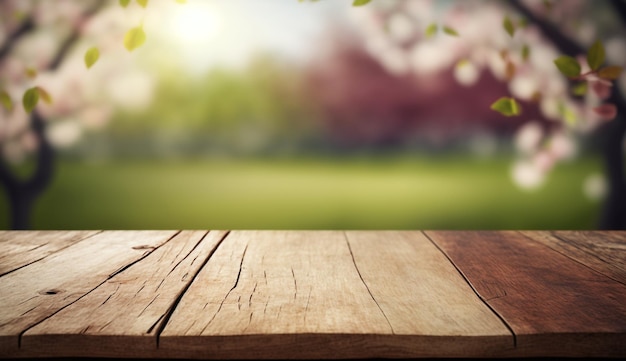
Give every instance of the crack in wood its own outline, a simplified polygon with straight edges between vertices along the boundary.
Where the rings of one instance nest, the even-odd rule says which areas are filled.
[[[143,253],[141,257],[140,257],[136,260],[128,264],[121,267],[108,276],[108,280],[123,272],[134,265],[138,263],[144,259],[156,250],[158,249],[176,237],[182,231],[177,231],[177,232],[164,242],[159,245],[152,247],[150,247],[150,250]]]
[[[9,274],[19,270],[33,264],[43,260],[55,254],[81,242],[85,241],[85,240],[103,232],[104,231],[98,231],[94,233],[89,235],[85,237],[75,241],[60,248],[51,253],[16,268],[5,272],[4,273],[0,273],[0,277],[2,277]]]
[[[204,327],[200,333],[201,335],[205,331],[221,310],[226,300],[232,292],[237,286],[239,282],[240,278],[242,272],[243,264],[248,247],[246,243],[241,259],[238,272],[237,277],[234,284],[224,297],[220,303],[218,308],[211,318]],[[230,256],[232,259],[234,255],[234,251],[232,251]]]
[[[421,232],[446,258],[452,265],[477,297],[482,301],[484,305],[490,309],[492,313],[498,317],[503,324],[509,331],[513,338],[513,347],[516,348],[517,346],[517,336],[513,329],[504,318],[500,313],[499,313],[487,302],[488,300],[484,299],[461,270],[443,249],[425,232]]]
[[[46,258],[47,256],[32,261],[16,268],[12,270],[0,274],[0,277],[4,276],[19,270],[33,264],[42,260]]]
[[[162,278],[158,285],[155,289],[155,291],[160,289],[163,284],[165,281],[167,277],[167,276],[163,278],[163,280]]]
[[[241,334],[245,333],[246,330],[250,327],[254,312],[251,312],[248,320],[248,324],[243,328],[241,332],[243,333]]]
[[[29,301],[38,297],[40,296],[35,296],[31,297],[17,304],[19,305],[23,304]]]
[[[55,311],[48,315],[37,321],[32,323],[19,333],[18,338],[18,348],[21,348],[22,343],[22,339],[24,335],[27,331],[49,319],[53,317],[60,312],[78,302],[89,295],[101,286],[112,279],[116,275],[122,272],[145,258],[145,255],[127,265],[122,267],[91,289],[67,304],[61,307]],[[178,231],[164,242],[160,245],[152,250],[153,251],[157,249],[162,245],[168,242],[181,232]],[[92,236],[84,238],[86,239]],[[81,242],[85,240],[83,239]]]
[[[113,294],[110,295],[102,302],[100,306],[102,306],[106,304],[111,298]]]
[[[156,294],[152,299],[142,310],[137,316],[138,317],[142,315],[159,296],[161,294]],[[153,325],[152,327],[154,327]]]
[[[180,292],[174,301],[170,306],[166,312],[155,324],[159,324],[159,326],[156,332],[156,341],[157,349],[159,346],[160,336],[170,320],[172,315],[175,311],[177,307],[186,293],[197,277],[208,263],[214,254],[222,244],[227,237],[230,233],[230,231],[226,231],[224,234],[214,247],[198,269],[185,286]],[[200,238],[203,242],[210,233],[211,232],[206,232],[203,237]],[[163,317],[163,322],[159,323],[159,322]],[[207,303],[205,307],[209,304]]]
[[[294,292],[294,300],[296,300],[298,291],[297,281],[295,275],[293,268],[292,266],[291,268],[291,272],[294,284],[295,291]]]
[[[303,321],[306,325],[306,320],[309,306],[310,300],[311,299],[312,287],[311,287],[308,294],[307,301],[305,308],[303,320]]]
[[[248,303],[248,307],[252,308],[252,298],[255,292],[257,287],[257,283],[255,281],[255,284],[249,298]]]
[[[106,323],[97,330],[102,331],[108,326],[114,322],[114,320],[110,320],[110,321]]]
[[[560,241],[565,243],[592,257],[605,264],[609,264],[621,270],[625,270],[618,264],[611,264],[602,258],[586,249],[581,247],[580,245],[575,242],[571,242],[564,238],[553,232],[550,232],[550,235],[554,237]],[[615,278],[610,275],[603,272],[597,269],[578,260],[572,256],[559,250],[552,247],[536,240],[525,235],[528,238],[559,253],[580,264],[590,269],[595,272],[607,277],[613,280],[622,284],[626,285],[623,281]]]
[[[141,291],[145,288],[147,281],[148,280],[144,281],[142,285],[136,292],[134,296],[135,297],[137,297]]]
[[[28,249],[27,252],[33,251],[37,249],[41,248],[49,244],[50,244],[50,242],[46,242],[46,243],[41,244],[32,248]]]
[[[151,334],[154,329],[159,323],[167,314],[167,310],[166,313],[162,314],[148,329],[146,332],[146,334]],[[157,330],[157,347],[158,345],[158,334],[159,332]]]
[[[205,236],[201,237],[199,241],[195,244],[193,248],[189,251],[185,257],[184,257],[178,262],[176,264],[168,273],[166,276],[166,278],[172,273],[176,270],[176,268],[190,256],[201,243],[206,235],[205,233]],[[174,260],[178,258],[182,252],[182,248],[173,259]],[[197,255],[192,261],[190,265],[194,265],[193,264],[198,257]]]
[[[37,308],[37,306],[34,307],[24,312],[20,315],[21,316],[19,317],[24,316]]]
[[[349,240],[347,234],[343,231],[344,238],[348,247],[351,257],[354,266],[361,281],[365,287],[373,301],[374,301],[380,311],[381,312],[390,328],[392,334],[396,334],[391,323],[384,311],[372,293],[369,287],[363,278],[361,273],[356,262]]]

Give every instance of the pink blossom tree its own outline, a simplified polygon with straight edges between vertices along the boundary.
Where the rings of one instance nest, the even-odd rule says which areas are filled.
[[[355,0],[355,20],[361,30],[367,49],[390,73],[400,75],[409,74],[428,75],[453,68],[455,78],[461,84],[472,88],[487,72],[508,85],[508,93],[493,99],[491,109],[514,119],[523,118],[525,124],[519,128],[514,140],[520,155],[512,171],[513,179],[522,188],[534,188],[540,186],[549,171],[559,162],[574,157],[581,138],[600,134],[603,143],[608,189],[600,227],[607,229],[626,229],[626,179],[624,175],[624,144],[626,132],[626,102],[622,89],[626,84],[622,71],[626,55],[623,24],[626,20],[626,3],[620,0],[588,1],[514,0],[500,1],[478,0],[450,1],[422,0]],[[541,116],[551,122],[546,126],[523,111],[519,101],[534,103],[541,111]],[[451,107],[458,99],[449,99]]]
[[[45,1],[3,0],[0,5],[0,182],[6,191],[12,216],[10,227],[14,229],[27,229],[30,225],[29,220],[34,203],[51,182],[55,168],[56,148],[70,146],[84,134],[102,128],[110,118],[113,106],[126,102],[149,102],[149,81],[133,65],[132,52],[147,40],[142,20],[149,9],[148,0],[109,0],[67,0]],[[25,177],[19,169],[20,164],[33,163],[32,170]],[[143,91],[136,91],[136,83],[143,84]],[[182,4],[186,0],[175,0]]]

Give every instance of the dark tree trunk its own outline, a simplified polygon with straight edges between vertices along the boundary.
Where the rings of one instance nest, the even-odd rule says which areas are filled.
[[[21,230],[29,229],[31,225],[31,217],[33,208],[36,200],[43,191],[47,189],[53,178],[54,168],[55,152],[51,145],[45,137],[45,123],[43,119],[36,110],[31,113],[31,127],[38,142],[38,148],[36,154],[37,164],[35,170],[29,178],[25,179],[19,179],[9,168],[6,164],[0,161],[0,182],[4,185],[10,205],[11,219],[10,225],[12,229]]]
[[[603,145],[606,173],[609,187],[601,217],[599,227],[600,229],[615,230],[622,230],[626,229],[626,180],[624,176],[624,168],[623,143],[626,133],[626,118],[622,117],[614,120],[605,126],[603,139],[604,143]],[[625,110],[619,109],[621,114]]]
[[[31,216],[35,198],[33,195],[23,191],[13,191],[9,190],[9,194],[11,218],[10,228],[14,230],[27,230],[31,228]]]
[[[609,188],[598,225],[599,229],[612,229],[619,230],[626,229],[626,182],[624,166],[624,154],[623,143],[626,138],[626,99],[620,87],[616,85],[608,102],[616,104],[618,112],[618,118],[608,123],[600,130],[605,168]],[[562,53],[572,56],[586,53],[586,48],[569,38],[556,27],[548,21],[535,15],[519,0],[509,0],[508,3],[516,10],[539,27],[546,39],[550,40]],[[626,23],[626,4],[621,0],[610,0],[615,12]]]
[[[10,204],[11,220],[10,225],[12,229],[30,229],[32,212],[35,202],[42,192],[47,189],[52,180],[54,169],[55,152],[45,135],[45,121],[36,110],[31,113],[30,120],[30,126],[38,142],[38,149],[35,155],[37,165],[35,170],[29,178],[24,180],[18,178],[12,171],[9,166],[0,159],[0,182],[6,191]],[[21,37],[36,29],[35,24],[32,16],[25,19],[19,27],[11,34],[7,38],[0,48],[0,60],[4,59],[12,50]],[[57,70],[78,40],[81,33],[79,28],[75,28],[60,46],[47,68],[50,72]],[[107,2],[99,0],[93,0],[88,8],[82,15],[83,20],[89,19],[106,6]]]

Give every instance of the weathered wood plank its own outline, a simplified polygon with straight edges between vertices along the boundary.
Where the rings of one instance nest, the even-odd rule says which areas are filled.
[[[626,233],[614,231],[576,231],[534,232],[522,231],[523,234],[596,270],[626,285]]]
[[[4,275],[26,265],[33,263],[88,237],[98,233],[98,231],[0,231],[0,276]]]
[[[393,328],[394,333],[413,336],[407,345],[408,356],[416,357],[471,356],[487,356],[497,350],[513,349],[513,335],[501,320],[483,303],[442,252],[421,232],[388,232],[352,231],[346,233],[355,263],[363,280],[388,319]],[[419,336],[433,336],[435,339],[423,339]],[[462,341],[449,336],[463,336]]]
[[[0,354],[10,355],[18,353],[19,335],[85,295],[116,273],[139,260],[169,240],[177,232],[171,231],[108,231],[96,235],[83,242],[79,242],[38,262],[29,265],[6,275],[0,278]]]
[[[507,231],[495,232],[478,232],[440,231],[426,233],[450,258],[461,271],[479,294],[507,323],[515,333],[517,342],[516,356],[571,357],[626,357],[626,289],[623,285],[539,243],[533,241],[518,232]]]
[[[22,337],[20,352],[33,356],[114,357],[152,357],[156,355],[157,343],[157,335],[181,295],[225,235],[225,231],[183,231],[141,261],[110,279],[81,299],[27,331]]]
[[[313,358],[347,355],[352,351],[352,345],[346,344],[346,338],[334,337],[338,334],[392,334],[389,324],[361,281],[355,269],[343,232],[324,232],[236,231],[229,234],[189,288],[160,337],[159,347],[161,352],[183,358],[288,358],[297,355],[306,355]],[[323,340],[323,348],[318,340]]]
[[[221,245],[186,293],[160,337],[159,352],[172,357],[240,359],[318,358],[415,357],[419,356],[485,354],[512,347],[512,336],[503,324],[482,304],[445,257],[419,233],[386,233],[370,237],[363,233],[351,233],[348,237],[342,232],[303,231],[297,232],[244,232],[231,233]],[[454,309],[447,313],[446,305],[419,292],[425,292],[424,278],[443,270],[444,274],[437,277],[438,295],[451,294]],[[421,268],[417,264],[431,256],[436,257]],[[385,255],[384,265],[372,259]],[[362,280],[358,264],[362,265],[366,274]],[[466,300],[459,299],[461,293],[471,297]],[[371,280],[373,289],[368,288],[366,277]],[[437,315],[426,315],[432,311]]]

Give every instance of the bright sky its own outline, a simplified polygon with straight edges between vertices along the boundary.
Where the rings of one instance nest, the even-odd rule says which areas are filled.
[[[174,44],[177,49],[168,49],[164,54],[174,55],[192,72],[201,72],[217,64],[237,67],[245,64],[256,51],[263,50],[298,58],[305,58],[315,50],[315,39],[335,20],[345,22],[353,0],[323,0],[316,2],[300,2],[296,0],[188,0],[187,4],[181,5],[171,1],[159,3],[160,8],[156,10],[146,18],[146,32],[156,31],[155,40],[146,45],[160,48],[159,52],[163,53],[162,39]]]

